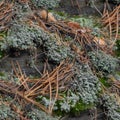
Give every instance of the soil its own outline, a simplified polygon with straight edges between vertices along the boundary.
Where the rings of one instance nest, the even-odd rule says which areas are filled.
[[[93,110],[88,110],[80,113],[79,115],[75,116],[66,116],[60,120],[105,120],[105,116],[102,110],[100,109],[95,110],[97,109]]]
[[[93,3],[95,4],[90,6],[88,2],[88,0],[86,0],[86,3],[85,0],[74,0],[76,1],[70,0],[69,0],[66,2],[63,1],[65,0],[61,0],[60,5],[58,8],[55,9],[60,12],[61,10],[61,12],[64,11],[69,14],[72,15],[93,15],[98,16],[102,15],[99,13],[103,13],[105,3],[104,5],[104,2],[100,1],[101,0],[97,0]],[[111,3],[109,3],[108,8],[108,10],[114,9],[113,8],[115,5]],[[74,2],[70,2],[72,1],[73,1]]]
[[[4,72],[7,73],[13,73],[13,69],[12,62],[14,63],[18,62],[20,66],[22,71],[23,71],[25,75],[30,76],[38,76],[38,77],[42,74],[44,67],[44,66],[46,62],[44,53],[39,51],[40,52],[36,53],[36,57],[34,53],[32,55],[31,53],[27,51],[16,52],[10,51],[12,52],[8,54],[10,55],[7,55],[0,60],[0,73]],[[50,70],[55,66],[54,63],[49,62],[49,66],[48,70]],[[34,64],[33,62],[34,60]]]

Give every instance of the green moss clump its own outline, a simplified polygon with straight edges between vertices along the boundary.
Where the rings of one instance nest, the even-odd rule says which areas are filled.
[[[104,78],[100,78],[100,82],[106,87],[109,88],[111,86],[110,83],[109,83],[107,78],[103,77]]]
[[[57,20],[66,20],[69,15],[67,13],[63,12],[58,12],[51,10],[49,10]]]
[[[73,114],[73,115],[77,114],[82,111],[84,111],[93,107],[95,105],[93,104],[87,104],[82,101],[79,96],[80,95],[76,95],[76,93],[71,92],[73,91],[68,90],[68,91],[63,94],[62,92],[61,94],[62,98],[57,100],[58,101],[51,100],[53,101],[48,100],[50,99],[46,97],[42,97],[42,96],[37,99],[37,101],[39,101],[44,104],[48,109],[49,105],[54,104],[53,112],[57,115],[59,116],[63,116],[69,113]]]
[[[90,27],[91,28],[92,27],[93,29],[94,24],[93,26],[93,21],[92,20],[85,17],[75,17],[71,18],[72,21],[77,22],[83,27]]]
[[[0,51],[0,59],[4,56],[4,52],[2,51]]]
[[[72,108],[70,112],[71,114],[76,115],[83,111],[93,108],[95,105],[93,104],[86,104],[80,100],[80,101],[76,103],[76,105]]]

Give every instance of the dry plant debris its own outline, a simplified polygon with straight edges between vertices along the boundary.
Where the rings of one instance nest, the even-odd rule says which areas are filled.
[[[111,93],[115,93],[117,96],[119,96],[118,99],[119,98],[119,103],[120,101],[120,87],[120,81],[114,77],[115,76],[110,75],[109,81],[111,81],[112,86],[110,87],[110,91]]]
[[[22,71],[20,66],[18,62],[14,63],[12,63],[12,67],[14,72],[15,78],[17,78],[19,82],[19,84],[8,81],[0,80],[0,92],[5,94],[8,95],[8,94],[15,98],[14,100],[18,102],[19,102],[20,105],[28,103],[31,103],[41,109],[47,113],[52,114],[54,106],[56,101],[63,97],[58,93],[68,90],[70,81],[74,75],[75,74],[73,70],[73,66],[75,65],[67,60],[63,60],[53,71],[49,72],[45,69],[44,70],[41,78],[36,79],[32,79],[25,75]],[[91,30],[87,28],[83,27],[81,27],[78,23],[69,21],[58,21],[53,17],[51,13],[50,13],[45,10],[32,10],[31,8],[31,12],[27,15],[23,21],[24,24],[24,22],[28,23],[29,26],[41,28],[48,33],[53,33],[59,35],[63,41],[59,41],[65,44],[70,47],[72,52],[74,51],[77,55],[77,59],[78,61],[87,63],[88,57],[88,52],[92,51],[101,50],[104,52],[109,53],[111,52],[111,50],[105,41],[104,37],[100,39],[95,36],[91,34]],[[119,36],[118,34],[119,30],[120,16],[119,17],[120,11],[120,6],[118,6],[114,11],[109,14],[108,12],[105,12],[102,19],[104,25],[109,28],[110,32],[110,36],[112,36],[112,33],[115,33],[115,38],[116,40]],[[13,8],[15,2],[11,3],[3,1],[1,2],[0,3],[0,31],[4,31],[8,29],[11,22],[13,16],[14,16],[12,8]],[[39,96],[44,96],[49,98],[51,104],[47,107],[35,99]],[[27,120],[27,119],[23,117],[23,111],[19,110],[20,109],[16,106],[12,104],[11,107],[13,110],[21,116],[21,119]],[[67,43],[64,42],[64,36],[67,35],[69,36],[73,39]],[[113,84],[116,88],[120,89],[120,83],[115,81],[114,80]],[[19,0],[20,3],[25,4],[31,1],[27,0]],[[80,48],[74,43],[78,43],[81,48]],[[1,37],[0,37],[1,40],[3,38]],[[54,101],[54,103],[51,102]]]
[[[103,16],[102,17],[102,21],[103,25],[109,29],[110,38],[112,38],[113,35],[115,38],[115,40],[113,44],[114,46],[114,44],[119,37],[120,39],[119,31],[120,33],[120,5],[116,7],[113,11],[109,13],[107,10],[105,10]]]
[[[62,61],[60,65],[56,67],[51,73],[45,72],[41,78],[37,79],[31,79],[23,74],[20,67],[19,63],[17,61],[15,65],[12,62],[12,64],[14,71],[15,75],[18,79],[20,83],[21,84],[17,85],[14,83],[10,82],[6,82],[2,80],[0,80],[0,91],[7,94],[11,94],[15,96],[15,97],[19,97],[25,100],[26,101],[31,103],[35,105],[47,113],[51,114],[54,106],[54,104],[50,105],[49,108],[45,108],[45,106],[36,101],[35,98],[40,95],[47,96],[52,100],[56,101],[60,96],[59,97],[59,92],[67,90],[68,86],[68,82],[70,82],[71,78],[74,74],[73,75],[72,68],[73,64],[68,62],[69,61]]]
[[[96,40],[94,36],[91,34],[91,30],[87,28],[82,27],[75,22],[69,22],[61,21],[57,21],[59,22],[51,23],[46,23],[47,26],[49,26],[49,31],[53,31],[55,32],[57,31],[59,35],[59,33],[66,34],[70,35],[73,39],[73,43],[76,42],[78,42],[82,48],[85,53],[86,53],[88,52],[86,51],[99,49],[106,52],[110,52],[110,50],[106,43],[106,41],[104,39],[100,40]]]
[[[7,30],[10,25],[10,23],[14,14],[13,15],[13,10],[12,9],[14,4],[7,1],[4,1],[0,2],[0,31]]]

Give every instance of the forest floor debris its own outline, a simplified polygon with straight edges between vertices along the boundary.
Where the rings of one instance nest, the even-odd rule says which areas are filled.
[[[58,115],[63,116],[70,113],[74,115],[82,111],[91,110],[95,107],[100,106],[104,108],[103,112],[105,116],[114,120],[115,116],[117,119],[119,115],[119,104],[120,94],[119,92],[120,88],[120,84],[118,79],[114,78],[115,73],[119,72],[118,68],[120,67],[119,59],[115,55],[113,48],[115,45],[116,41],[119,41],[119,31],[120,23],[119,19],[120,11],[120,6],[117,6],[111,13],[105,12],[102,18],[103,25],[108,28],[110,38],[115,36],[115,40],[113,41],[110,39],[109,42],[107,36],[101,34],[101,38],[91,32],[94,31],[90,28],[81,26],[78,22],[66,20],[57,20],[50,12],[45,9],[41,10],[38,5],[37,7],[36,1],[32,2],[29,0],[23,0],[8,2],[8,0],[3,0],[0,4],[0,32],[1,30],[0,39],[0,46],[1,64],[6,58],[7,60],[6,56],[15,57],[20,57],[22,52],[28,52],[30,56],[30,61],[25,62],[27,67],[34,67],[40,75],[34,77],[32,74],[28,74],[32,76],[27,76],[23,69],[18,61],[10,61],[11,69],[8,73],[8,78],[3,79],[5,75],[2,70],[0,73],[0,105],[4,105],[9,108],[4,109],[5,111],[10,110],[14,111],[17,115],[17,117],[23,120],[31,120],[35,119],[29,115],[33,115],[32,111],[36,108],[37,115],[39,109],[51,115]],[[43,54],[43,60],[41,61],[44,65],[42,72],[35,66],[37,59],[39,62],[39,54]],[[117,95],[117,99],[112,99],[111,94]],[[113,79],[109,79],[109,74],[113,75]],[[97,112],[92,117],[97,119]],[[38,116],[34,116],[36,120],[40,118]],[[114,110],[108,106],[113,105]],[[0,116],[4,111],[0,110]],[[5,117],[6,120],[9,116],[8,114]],[[12,111],[11,115],[12,117],[14,113]],[[46,114],[44,114],[44,119],[48,119],[45,118]],[[41,51],[38,55],[37,51]],[[110,90],[113,93],[109,94]],[[117,104],[112,104],[112,103],[116,102]],[[22,33],[24,28],[24,34]],[[102,101],[103,105],[100,105]],[[111,115],[111,110],[113,112]],[[108,81],[108,85],[106,85]],[[17,24],[19,27],[18,29]]]

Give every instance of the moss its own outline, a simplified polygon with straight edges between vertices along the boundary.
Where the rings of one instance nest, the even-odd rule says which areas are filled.
[[[63,17],[68,16],[67,13],[66,13],[62,11],[63,12],[57,12],[57,14]]]
[[[101,78],[100,77],[100,81],[105,87],[109,88],[111,86],[110,83],[109,83],[107,78],[105,77]]]
[[[54,10],[50,11],[51,12],[52,12],[54,17],[58,20],[68,20],[66,19],[70,16],[68,14],[63,11],[62,12],[56,11],[52,11]]]
[[[83,27],[89,27],[90,29],[99,28],[101,27],[101,24],[98,22],[99,18],[98,17],[86,16],[74,16],[69,19],[76,22],[77,22]]]
[[[53,110],[53,113],[59,116],[63,116],[67,114],[74,114],[74,115],[81,112],[89,109],[94,107],[96,105],[92,103],[87,104],[82,101],[79,96],[80,95],[77,95],[71,91],[69,89],[68,91],[63,93],[59,93],[59,94],[61,97],[61,99],[59,99],[56,101],[55,102]],[[48,97],[39,96],[36,100],[43,104],[45,105],[43,106],[46,106],[47,109],[51,103],[52,105],[54,102],[54,100],[50,101]]]
[[[1,32],[0,33],[0,45],[2,41],[3,43],[4,38],[6,38],[7,34],[7,32],[3,32],[5,31]],[[3,58],[5,53],[4,52],[0,50],[0,58],[1,60],[2,56]]]
[[[0,72],[0,78],[1,80],[5,80],[5,81],[9,80],[10,75],[9,74],[4,72]]]
[[[4,57],[4,52],[2,51],[0,51],[0,59]]]
[[[4,76],[6,75],[2,72],[0,72],[0,76]]]
[[[77,102],[75,106],[71,109],[70,114],[76,115],[83,111],[85,111],[94,107],[96,105],[92,104],[86,104],[80,100],[81,101]]]
[[[59,109],[54,111],[54,115],[55,114],[59,116],[65,116],[66,114],[73,115],[77,115],[84,111],[85,111],[94,107],[96,105],[92,104],[86,104],[83,102],[81,101],[83,100],[79,100],[75,105],[73,108],[72,106],[69,112],[63,111],[62,111]],[[59,105],[59,101],[58,102],[57,100],[58,104]],[[59,107],[61,106],[59,106],[57,106]]]
[[[116,47],[115,53],[117,57],[120,57],[120,40],[118,40],[117,39],[116,44],[115,48]]]
[[[0,40],[3,38],[5,38],[7,34],[4,30],[3,32],[0,32]]]

